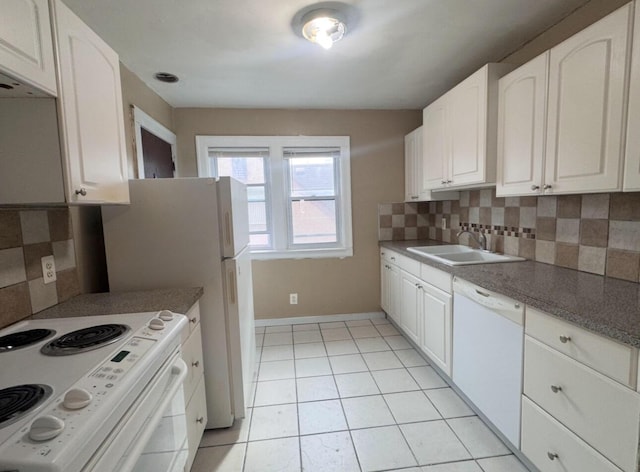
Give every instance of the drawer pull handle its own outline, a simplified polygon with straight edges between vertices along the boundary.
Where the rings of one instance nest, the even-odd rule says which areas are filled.
[[[553,393],[557,393],[563,390],[561,386],[551,385],[551,387],[550,387]]]
[[[563,343],[567,343],[567,342],[571,341],[571,337],[570,336],[566,336],[563,335],[559,336],[559,340]]]
[[[191,366],[192,364],[192,366],[197,368],[198,366],[199,368],[200,362],[201,361],[194,361],[196,362],[192,362]]]
[[[197,317],[194,317],[190,319],[190,322],[194,324],[197,322]]]
[[[475,289],[475,292],[479,295],[483,296],[484,297],[489,297],[491,296],[487,293],[481,291],[477,289]]]
[[[547,457],[548,455],[549,460],[553,461],[559,457],[557,453],[547,452]]]
[[[202,424],[204,420],[204,418],[203,417],[199,417],[196,421],[197,423],[201,423]]]

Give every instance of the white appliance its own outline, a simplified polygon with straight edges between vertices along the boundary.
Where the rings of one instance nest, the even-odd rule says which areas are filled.
[[[455,277],[453,283],[454,297],[453,308],[453,381],[495,427],[518,449],[520,444],[520,430],[523,359],[524,325],[524,307],[510,298],[494,293]]]
[[[247,246],[249,240],[248,209],[246,187],[234,179],[223,177],[218,180],[206,178],[148,179],[129,181],[131,205],[103,207],[102,212],[110,291],[202,286],[205,292],[200,300],[204,373],[208,417],[207,428],[231,427],[234,417],[243,418],[252,392],[255,368],[255,343],[251,259]]]
[[[24,321],[0,331],[0,471],[25,472],[119,472],[183,471],[188,457],[187,428],[182,386],[187,370],[179,351],[182,332],[188,323],[185,316],[165,311],[149,313],[112,315]]]

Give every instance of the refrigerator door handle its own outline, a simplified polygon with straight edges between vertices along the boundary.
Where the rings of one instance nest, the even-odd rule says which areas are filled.
[[[232,237],[231,235],[232,231],[231,226],[231,217],[229,212],[225,212],[224,216],[225,228],[226,245],[231,247],[232,241]]]
[[[235,304],[237,300],[237,296],[236,281],[235,273],[231,270],[228,274],[229,280],[229,290],[230,302],[231,304]]]

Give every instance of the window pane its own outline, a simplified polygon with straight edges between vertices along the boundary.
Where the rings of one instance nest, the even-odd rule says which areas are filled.
[[[260,201],[264,202],[266,199],[265,190],[265,186],[247,186],[248,200],[251,202]]]
[[[263,202],[249,202],[248,206],[249,210],[249,227],[250,233],[259,232],[263,232],[267,231],[266,204]]]
[[[336,218],[336,204],[335,200],[316,200],[312,201],[300,200],[291,202],[292,220],[293,232],[292,239],[294,244],[332,243],[337,241]]]
[[[271,239],[269,234],[250,234],[250,240],[249,244],[253,247],[271,247]]]
[[[334,157],[293,157],[288,160],[290,168],[290,188],[292,197],[331,196],[335,195]]]
[[[217,159],[219,176],[230,176],[245,184],[261,184],[265,182],[264,167],[264,158],[260,157],[218,157]]]

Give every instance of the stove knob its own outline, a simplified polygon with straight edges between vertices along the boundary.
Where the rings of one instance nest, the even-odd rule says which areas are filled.
[[[44,441],[55,438],[57,436],[64,430],[65,424],[63,420],[51,415],[46,415],[36,419],[31,425],[29,433],[29,437],[33,440],[38,441]]]
[[[165,328],[165,325],[164,321],[158,318],[153,318],[149,323],[149,328],[153,330],[161,330]]]
[[[84,389],[78,388],[71,389],[65,394],[63,402],[63,406],[69,409],[75,410],[84,408],[89,405],[92,400],[92,394]]]
[[[159,313],[159,318],[163,320],[164,321],[169,321],[173,320],[174,316],[172,312],[167,310],[164,310]]]

